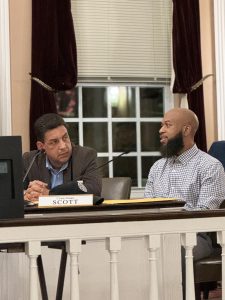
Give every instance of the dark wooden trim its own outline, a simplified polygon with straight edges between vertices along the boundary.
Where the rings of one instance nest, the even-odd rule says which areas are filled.
[[[172,200],[170,201],[161,201],[142,203],[137,203],[117,204],[109,205],[104,203],[99,205],[85,205],[81,206],[77,205],[77,206],[52,207],[40,208],[36,206],[26,207],[24,209],[25,213],[31,214],[44,213],[68,212],[75,212],[96,211],[106,211],[119,210],[123,209],[126,210],[145,208],[159,208],[176,207],[180,207],[184,206],[185,202],[183,201]]]
[[[217,210],[188,211],[179,211],[149,212],[145,212],[139,213],[134,211],[127,214],[125,209],[123,214],[116,214],[116,211],[113,215],[111,211],[103,211],[101,215],[89,214],[85,215],[81,215],[74,213],[72,214],[68,213],[68,215],[58,213],[57,215],[39,216],[34,216],[30,218],[18,219],[0,220],[0,227],[7,227],[30,226],[54,225],[71,224],[98,223],[117,222],[121,222],[157,220],[185,219],[200,218],[223,217],[225,216],[225,209],[219,209]]]

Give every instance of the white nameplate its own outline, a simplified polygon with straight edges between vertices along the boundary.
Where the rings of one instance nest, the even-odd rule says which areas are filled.
[[[57,195],[41,196],[39,197],[38,206],[41,207],[47,207],[52,206],[50,207],[63,206],[67,206],[86,205],[93,205],[93,195],[91,194],[77,194],[75,195]]]

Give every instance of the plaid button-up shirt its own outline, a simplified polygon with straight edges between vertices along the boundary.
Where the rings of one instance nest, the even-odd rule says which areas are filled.
[[[149,198],[158,197],[171,197],[186,201],[185,208],[189,210],[198,209],[211,209],[218,208],[225,198],[225,173],[222,164],[216,159],[204,152],[198,149],[196,145],[195,145],[180,155],[180,156],[168,158],[162,158],[155,163],[150,170],[145,190],[145,197]]]

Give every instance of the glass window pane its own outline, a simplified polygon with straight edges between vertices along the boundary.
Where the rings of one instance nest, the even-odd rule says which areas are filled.
[[[112,117],[135,117],[136,113],[135,106],[135,88],[122,86],[112,86],[108,88],[108,101],[110,101],[112,109]]]
[[[159,156],[153,156],[149,157],[142,157],[141,161],[142,165],[142,186],[145,187],[147,180],[150,169],[153,164],[160,158],[162,157]]]
[[[96,117],[96,118],[107,117],[107,100],[106,95],[107,89],[104,87],[83,87],[82,91],[83,103],[83,117],[87,117],[91,118]]]
[[[113,146],[113,151],[116,152],[125,151],[127,150],[132,151],[136,151],[136,123],[134,122],[113,122],[112,126]]]
[[[98,170],[100,177],[109,177],[109,164],[103,165],[109,161],[109,158],[107,157],[98,157],[97,160],[97,165],[99,168]]]
[[[91,147],[97,150],[97,152],[108,152],[108,134],[107,123],[105,122],[89,122],[91,123],[84,122],[83,125],[83,135],[84,145],[87,146]]]
[[[79,144],[79,138],[78,123],[67,123],[68,127],[68,131],[71,141],[75,144]]]
[[[131,177],[132,179],[132,186],[137,186],[137,158],[135,157],[120,157],[113,162],[113,171],[114,177]]]
[[[159,151],[160,145],[159,131],[161,124],[158,122],[142,122],[141,125],[141,151]]]
[[[65,91],[57,92],[55,98],[56,100],[57,113],[63,117],[71,118],[69,117],[78,117],[78,88],[70,90]]]
[[[140,88],[140,116],[143,117],[162,117],[163,115],[163,88],[151,88],[147,87],[149,88]]]

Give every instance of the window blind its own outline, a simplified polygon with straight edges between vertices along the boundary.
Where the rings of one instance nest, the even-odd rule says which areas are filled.
[[[171,75],[171,29],[172,7],[171,0],[71,0],[71,4],[77,45],[78,73],[78,78],[86,80],[127,81],[138,80],[154,82],[168,82]]]

